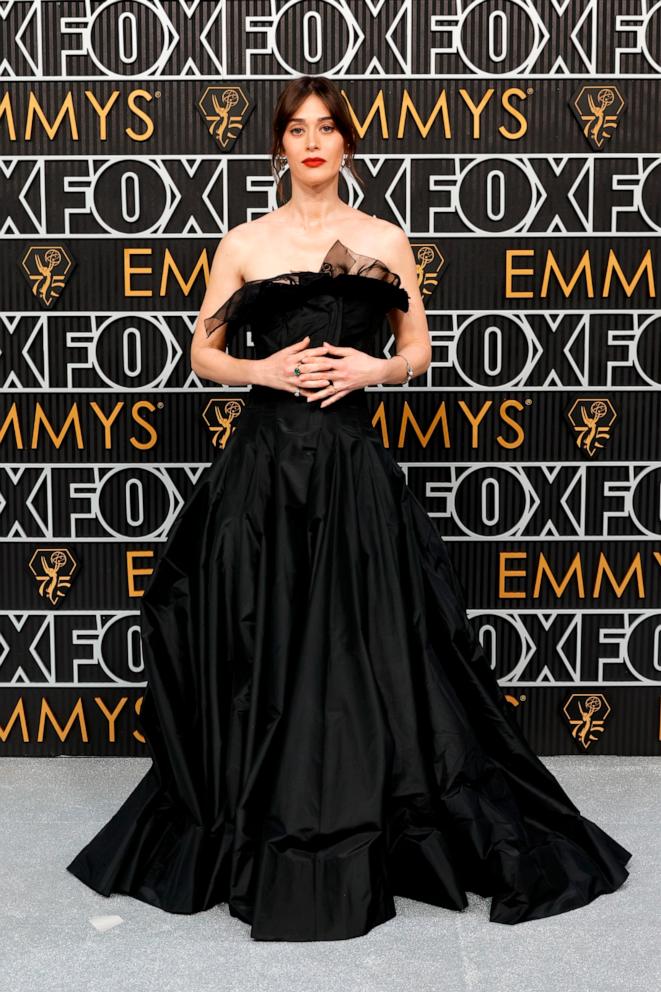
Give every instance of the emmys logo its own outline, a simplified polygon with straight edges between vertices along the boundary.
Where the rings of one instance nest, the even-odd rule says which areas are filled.
[[[570,104],[587,140],[596,151],[602,149],[606,141],[610,140],[625,106],[624,100],[616,85],[584,85],[572,97]]]
[[[40,549],[35,551],[29,563],[29,568],[39,583],[38,591],[40,596],[56,606],[71,586],[71,578],[77,566],[73,558],[69,552],[62,548],[46,549]]]
[[[602,398],[584,398],[575,401],[568,413],[567,416],[576,434],[576,444],[591,456],[595,454],[596,450],[604,447],[602,441],[610,437],[611,429],[617,416],[612,405],[609,400]]]
[[[19,264],[23,273],[31,287],[33,295],[46,307],[50,308],[59,296],[76,264],[69,252],[60,244],[50,246],[32,246],[27,249]]]
[[[207,86],[196,105],[206,124],[210,133],[222,150],[226,150],[229,144],[237,138],[244,125],[244,120],[248,114],[249,102],[239,86]]]
[[[415,257],[419,289],[423,297],[431,295],[438,284],[441,272],[446,266],[446,260],[435,245],[424,244],[422,245],[412,245]]]
[[[571,695],[563,707],[563,711],[568,722],[572,728],[572,737],[587,750],[593,742],[600,739],[598,735],[603,733],[605,721],[610,714],[611,709],[602,693],[576,694]]]
[[[216,447],[224,448],[234,430],[232,423],[240,414],[244,404],[244,400],[230,399],[228,400],[212,400],[205,410],[203,416],[212,435],[212,444]]]

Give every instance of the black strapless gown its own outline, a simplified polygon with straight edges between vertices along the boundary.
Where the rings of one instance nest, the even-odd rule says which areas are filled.
[[[172,913],[193,914],[224,902],[258,940],[333,940],[359,936],[395,916],[394,894],[453,910],[465,909],[468,890],[491,898],[489,921],[513,924],[574,910],[623,885],[630,852],[580,812],[522,735],[466,614],[463,590],[435,527],[371,424],[365,393],[356,391],[326,407],[282,391],[254,386],[222,453],[203,474],[177,519],[141,601],[142,643],[147,686],[140,718],[153,764],[116,813],[67,866],[76,877],[101,894],[124,893]],[[257,358],[311,334],[311,347],[328,340],[370,351],[388,309],[409,307],[399,276],[377,260],[358,255],[336,241],[318,272],[294,272],[245,283],[208,322],[209,331],[226,321],[228,342],[240,327],[251,327]]]

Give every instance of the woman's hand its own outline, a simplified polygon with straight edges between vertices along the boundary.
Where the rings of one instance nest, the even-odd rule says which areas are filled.
[[[325,406],[351,391],[381,381],[384,360],[373,357],[355,348],[334,346],[326,342],[315,348],[306,347],[310,338],[308,334],[300,341],[279,350],[267,358],[258,361],[259,374],[255,381],[268,387],[305,395],[309,400],[322,399],[320,406]],[[295,368],[300,368],[300,375],[296,376]]]
[[[301,388],[302,380],[306,379],[308,385],[328,383],[328,376],[324,377],[322,356],[327,348],[321,346],[314,348],[307,347],[310,338],[307,334],[302,340],[278,350],[266,358],[254,361],[259,371],[254,381],[261,385],[293,393],[297,391],[306,395],[314,395],[311,391]],[[297,376],[293,370],[297,367],[301,369],[301,375]]]
[[[361,389],[365,386],[377,384],[381,381],[384,361],[355,348],[332,345],[324,340],[322,349],[328,357],[321,359],[324,365],[326,386],[321,379],[321,388],[315,389],[312,395],[307,393],[308,401],[321,399],[320,407],[326,407],[353,390]],[[307,374],[300,378],[306,384]]]

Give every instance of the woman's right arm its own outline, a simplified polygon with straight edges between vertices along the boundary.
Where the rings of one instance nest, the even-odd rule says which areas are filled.
[[[243,285],[240,264],[245,245],[245,238],[240,230],[241,225],[225,234],[215,252],[211,268],[209,281],[196,323],[192,339],[190,357],[192,370],[202,378],[228,385],[251,385],[258,381],[260,364],[257,360],[236,358],[225,352],[227,324],[222,325],[207,337],[203,320],[213,315],[230,296]]]

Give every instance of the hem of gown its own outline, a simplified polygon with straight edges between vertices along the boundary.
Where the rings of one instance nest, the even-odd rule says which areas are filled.
[[[141,888],[135,889],[119,887],[106,891],[77,868],[72,867],[76,859],[65,867],[71,874],[98,894],[109,899],[114,895],[127,896],[159,909],[172,915],[183,916],[197,915],[201,912],[207,912],[226,904],[229,916],[239,920],[250,928],[250,936],[253,940],[269,942],[283,941],[288,942],[306,942],[354,939],[365,935],[377,927],[395,918],[397,914],[395,910],[352,932],[331,936],[301,936],[299,932],[288,935],[270,935],[266,932],[258,934],[250,918],[241,912],[228,900],[224,900],[202,909],[188,911],[165,907],[152,890]]]
[[[355,939],[366,935],[379,926],[395,918],[397,914],[395,909],[380,918],[373,921],[350,932],[325,936],[304,936],[299,933],[294,933],[287,935],[270,935],[266,932],[258,932],[250,919],[236,910],[231,903],[227,903],[229,915],[240,920],[250,927],[250,936],[254,941],[273,942],[319,942]]]
[[[236,909],[231,902],[224,900],[202,909],[186,911],[165,907],[152,890],[124,888],[113,888],[108,892],[73,866],[73,862],[66,868],[74,877],[105,898],[110,898],[114,895],[125,895],[173,915],[188,916],[209,911],[226,903],[229,916],[239,920],[249,927],[251,940],[273,942],[281,941],[290,942],[307,942],[354,939],[367,934],[381,925],[397,917],[396,910],[353,932],[330,936],[303,936],[297,932],[287,935],[270,935],[266,932],[256,933],[250,918]],[[624,878],[612,885],[575,901],[549,908],[546,912],[521,919],[498,919],[498,911],[490,909],[488,921],[510,926],[528,922],[534,922],[581,909],[595,901],[602,896],[612,894],[617,891],[629,875],[629,871],[625,870]],[[394,890],[393,895],[427,905],[440,905],[413,895],[409,892],[404,893]],[[464,907],[440,907],[456,912],[465,913],[468,907],[467,901]],[[623,869],[633,855],[629,854],[621,863]]]
[[[317,873],[343,862],[316,856],[320,852],[284,851],[273,858],[278,845],[264,844],[257,871],[264,889],[235,898],[229,894],[228,872],[220,863],[229,857],[227,838],[233,831],[226,826],[212,832],[189,820],[184,822],[178,810],[168,811],[159,788],[148,772],[116,814],[66,867],[80,881],[107,899],[113,894],[129,896],[174,915],[193,915],[226,903],[230,915],[249,925],[251,939],[270,941],[315,941],[353,939],[396,917],[394,895],[458,912],[466,911],[468,891],[492,900],[488,921],[510,925],[542,919],[578,909],[619,888],[630,874],[625,867],[633,854],[582,815],[572,816],[573,828],[582,832],[587,842],[583,845],[558,832],[520,852],[498,850],[490,864],[474,852],[474,865],[465,851],[458,854],[441,828],[430,824],[427,830],[404,831],[387,851],[384,831],[374,832],[366,841],[360,831],[346,839],[350,861],[335,878],[337,892],[347,897],[349,879],[355,885],[352,923],[344,907],[333,917],[333,910],[316,898]],[[279,891],[311,893],[307,911],[300,902],[295,923],[272,905],[273,882],[280,884]],[[151,836],[163,836],[169,815],[172,832],[164,848],[149,861],[144,860]],[[123,846],[112,867],[108,854],[114,836],[122,837]],[[534,884],[540,884],[540,898],[535,908],[525,901]],[[140,878],[130,879],[130,863],[140,859]],[[206,878],[205,892],[195,891],[195,879]],[[182,884],[182,865],[189,871],[188,884]],[[263,868],[268,848],[271,874]],[[246,898],[254,901],[254,910],[246,912]],[[574,866],[574,877],[565,874]],[[268,918],[259,919],[265,908]]]

